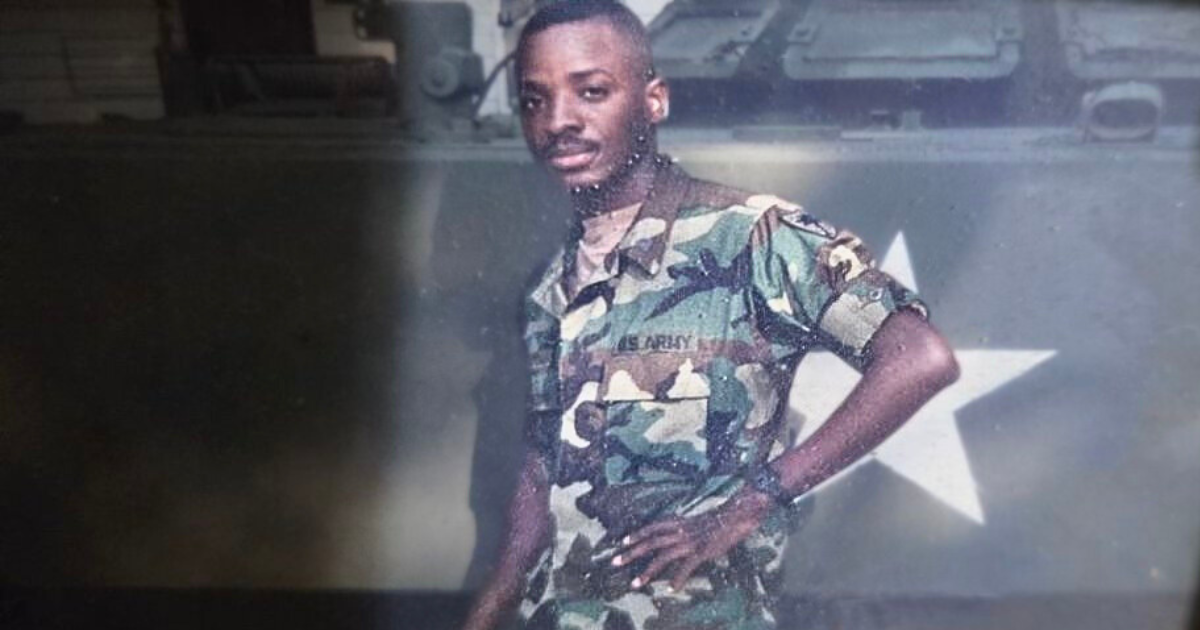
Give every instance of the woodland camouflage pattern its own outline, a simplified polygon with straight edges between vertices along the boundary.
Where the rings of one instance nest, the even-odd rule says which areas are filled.
[[[889,314],[907,306],[925,313],[914,294],[877,269],[860,240],[807,215],[801,208],[772,196],[754,195],[691,178],[666,160],[634,225],[589,285],[568,305],[560,280],[575,260],[573,238],[526,300],[526,341],[532,368],[530,437],[550,464],[552,540],[529,578],[520,613],[527,629],[773,629],[771,604],[781,585],[782,546],[794,515],[779,509],[761,529],[720,560],[700,567],[681,592],[668,591],[669,571],[638,590],[629,588],[649,560],[617,568],[609,565],[622,537],[666,515],[688,516],[715,509],[742,486],[741,474],[779,455],[785,447],[784,404],[796,364],[814,344],[830,349],[857,367],[864,365],[867,343]]]

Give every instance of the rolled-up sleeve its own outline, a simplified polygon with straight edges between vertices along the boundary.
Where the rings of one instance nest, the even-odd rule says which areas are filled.
[[[865,244],[852,233],[834,228],[795,208],[771,208],[756,222],[751,244],[752,291],[756,302],[767,312],[759,319],[770,323],[763,332],[777,342],[784,338],[818,344],[831,350],[859,369],[864,368],[871,339],[891,314],[907,308],[927,318],[928,310],[915,293],[879,269]]]

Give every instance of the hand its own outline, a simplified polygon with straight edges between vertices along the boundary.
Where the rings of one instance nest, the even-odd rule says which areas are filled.
[[[677,591],[682,589],[690,575],[703,563],[719,558],[758,529],[773,504],[772,498],[753,490],[742,490],[718,509],[691,517],[671,517],[646,526],[623,539],[621,548],[612,561],[613,566],[622,566],[647,556],[654,557],[646,569],[632,581],[631,587],[637,589],[648,583],[670,566],[676,565],[670,587]]]

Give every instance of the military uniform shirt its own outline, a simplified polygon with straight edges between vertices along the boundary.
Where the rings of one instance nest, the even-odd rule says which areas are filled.
[[[561,286],[575,259],[573,239],[552,263],[525,303],[525,339],[531,365],[529,436],[550,466],[551,542],[529,577],[520,612],[527,628],[592,629],[774,628],[770,606],[781,585],[780,565],[790,515],[782,508],[726,556],[701,566],[678,593],[668,590],[669,570],[638,590],[630,587],[650,558],[621,567],[610,566],[621,538],[662,517],[696,515],[716,508],[743,486],[745,474],[785,450],[784,411],[795,366],[812,346],[827,347],[861,370],[871,338],[891,313],[906,307],[925,313],[915,295],[875,268],[862,243],[850,233],[838,232],[791,203],[694,179],[664,160],[640,213],[616,249],[570,303]]]

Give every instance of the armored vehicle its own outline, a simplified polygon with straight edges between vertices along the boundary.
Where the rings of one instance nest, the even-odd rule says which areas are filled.
[[[271,611],[328,610],[397,595],[409,604],[371,607],[391,627],[449,628],[494,560],[520,449],[526,384],[517,306],[528,280],[556,251],[571,222],[568,201],[531,162],[512,109],[510,51],[536,0],[502,0],[497,4],[362,2],[344,17],[365,41],[395,43],[390,61],[318,61],[222,57],[200,63],[198,91],[223,95],[222,115],[80,129],[9,126],[0,137],[0,303],[0,485],[16,504],[0,537],[0,583],[337,590],[346,599],[261,599]],[[817,490],[806,521],[790,540],[784,627],[1183,628],[1189,621],[1200,549],[1200,394],[1200,263],[1200,11],[1184,3],[1041,0],[678,0],[630,5],[647,14],[658,69],[673,87],[672,112],[658,139],[663,150],[694,175],[793,200],[821,218],[860,234],[884,269],[919,291],[960,358],[964,377],[863,463]],[[798,368],[788,416],[802,440],[856,381],[852,369],[817,351]],[[108,613],[137,627],[136,611],[161,610],[158,627],[188,625],[183,612],[225,601],[209,592],[191,608],[172,590],[160,608],[107,605]],[[295,118],[297,99],[341,99],[324,117]],[[55,594],[0,611],[54,609]],[[291,614],[290,625],[318,624],[322,614]],[[359,97],[379,100],[380,107],[354,108]]]

